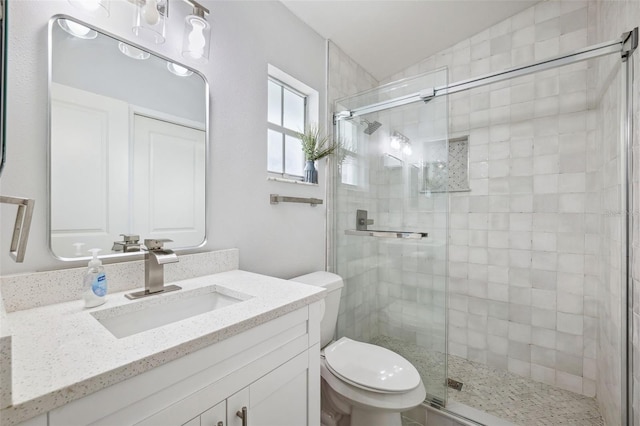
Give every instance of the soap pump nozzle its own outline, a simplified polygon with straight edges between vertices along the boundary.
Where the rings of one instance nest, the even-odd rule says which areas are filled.
[[[88,250],[92,255],[92,259],[88,264],[89,267],[95,267],[100,266],[103,264],[102,263],[98,257],[98,253],[102,250],[98,248],[94,248]]]

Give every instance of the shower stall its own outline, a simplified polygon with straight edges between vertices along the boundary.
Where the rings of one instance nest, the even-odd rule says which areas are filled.
[[[516,424],[604,424],[598,404],[617,410],[619,423],[633,425],[633,385],[632,380],[630,251],[632,239],[632,174],[631,151],[633,60],[629,60],[637,44],[637,29],[615,40],[545,60],[462,81],[449,82],[447,68],[396,81],[337,101],[334,106],[334,135],[342,145],[333,172],[331,251],[333,268],[345,281],[338,322],[338,335],[387,347],[416,365],[427,391],[427,404],[479,424],[489,424],[498,417]],[[586,74],[587,64],[613,70],[599,98],[577,103],[570,84]]]

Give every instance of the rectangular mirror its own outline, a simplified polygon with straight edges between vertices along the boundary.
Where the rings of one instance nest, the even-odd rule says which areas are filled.
[[[205,188],[208,145],[208,85],[203,75],[101,32],[69,17],[58,16],[51,20],[49,37],[49,86],[50,138],[49,151],[50,198],[49,215],[50,247],[53,254],[64,261],[88,256],[87,249],[101,248],[100,257],[125,255],[122,234],[139,236],[141,244],[145,238],[167,238],[174,241],[166,245],[174,249],[199,247],[205,243]],[[126,250],[136,250],[136,244],[128,244]]]

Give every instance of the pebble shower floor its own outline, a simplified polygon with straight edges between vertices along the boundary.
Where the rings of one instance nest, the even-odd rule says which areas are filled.
[[[597,403],[594,399],[515,375],[507,371],[499,370],[455,356],[448,355],[448,374],[449,378],[463,382],[462,391],[448,389],[448,398],[518,425],[526,426],[559,425],[584,426],[605,426],[597,407]],[[425,352],[424,348],[391,337],[378,336],[370,342],[387,348],[409,359],[418,370],[426,383],[427,393],[438,395],[434,382],[439,382],[442,378],[434,376],[434,372],[442,372],[443,355]],[[429,376],[435,379],[429,381]]]

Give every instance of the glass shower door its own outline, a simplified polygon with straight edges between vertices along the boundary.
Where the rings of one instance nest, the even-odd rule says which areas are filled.
[[[343,146],[335,176],[334,261],[336,272],[345,279],[338,323],[338,335],[387,347],[408,359],[419,371],[428,394],[427,398],[444,404],[446,397],[446,325],[448,188],[450,181],[449,158],[452,148],[461,148],[463,144],[449,144],[447,132],[447,98],[439,97],[430,101],[384,109],[338,121],[336,132]],[[350,110],[446,83],[446,69],[341,100],[336,104],[336,111]],[[466,177],[466,162],[459,158],[462,169],[457,171]]]

